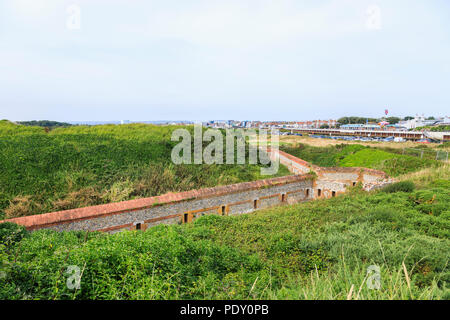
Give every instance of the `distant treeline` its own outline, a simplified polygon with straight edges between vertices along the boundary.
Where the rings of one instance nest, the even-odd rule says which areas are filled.
[[[338,123],[341,125],[348,124],[364,124],[368,122],[378,123],[382,121],[386,121],[390,123],[391,124],[396,124],[402,120],[406,120],[413,119],[413,117],[407,117],[403,118],[403,119],[398,117],[374,118],[358,117],[353,116],[349,117],[343,117],[338,119]]]
[[[47,120],[42,120],[38,121],[34,120],[32,121],[28,121],[16,122],[19,124],[27,126],[36,126],[52,128],[57,127],[68,127],[73,125],[68,123],[62,122],[53,121]]]
[[[63,122],[52,121],[48,120],[40,120],[38,121],[34,120],[32,121],[28,121],[16,122],[19,124],[29,126],[36,126],[52,128],[55,127],[67,127],[72,126],[72,124]]]

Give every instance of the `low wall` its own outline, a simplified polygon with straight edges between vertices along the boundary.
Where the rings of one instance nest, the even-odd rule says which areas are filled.
[[[326,198],[336,196],[347,191],[347,188],[361,183],[364,190],[369,191],[383,186],[392,182],[383,171],[356,167],[316,167],[315,172],[317,175],[315,186],[316,191],[315,198]]]
[[[288,168],[291,173],[298,174],[302,174],[310,172],[318,167],[308,162],[298,158],[280,150],[276,150],[269,147],[266,151],[269,154],[269,158],[273,161],[279,159],[280,163]]]
[[[224,186],[163,195],[154,197],[121,202],[63,211],[11,219],[6,221],[24,225],[28,230],[47,229],[62,231],[82,230],[89,231],[101,231],[113,233],[125,229],[139,229],[144,230],[149,227],[162,223],[168,224],[185,223],[190,222],[201,216],[210,214],[231,215],[247,213],[260,209],[286,203],[294,203],[311,199],[313,194],[313,175],[295,175]]]
[[[284,203],[291,204],[313,199],[333,197],[345,192],[348,187],[361,183],[366,191],[386,184],[390,182],[384,172],[365,168],[329,168],[319,167],[281,151],[268,149],[267,152],[272,160],[279,159],[281,164],[285,165],[295,175],[236,184],[177,193],[171,193],[154,197],[62,211],[5,220],[0,222],[12,222],[25,226],[28,230],[49,229],[60,231],[100,231],[112,233],[127,229],[132,230],[143,230],[162,223],[167,224],[188,223],[204,215],[214,214],[225,215],[233,215],[249,213],[259,209],[279,205]]]
[[[313,172],[317,175],[314,186],[314,198],[329,198],[344,193],[349,186],[354,186],[361,182],[364,190],[369,191],[391,182],[383,171],[357,167],[320,167],[298,158],[280,150],[267,148],[267,152],[272,161],[279,159],[280,163],[286,166],[293,174],[301,174]]]

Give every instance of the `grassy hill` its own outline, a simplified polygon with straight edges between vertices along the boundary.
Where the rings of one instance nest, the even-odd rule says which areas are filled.
[[[345,167],[363,167],[381,170],[394,177],[426,168],[436,168],[442,165],[442,162],[437,161],[424,157],[423,159],[414,156],[401,154],[399,150],[383,148],[377,148],[353,144],[341,144],[324,147],[317,147],[304,144],[299,144],[295,146],[281,146],[280,149],[288,153],[317,165],[328,167],[338,166]]]
[[[0,225],[0,259],[3,263],[0,280],[0,299],[332,299],[449,299],[450,213],[450,171],[448,165],[399,177],[414,182],[417,188],[405,188],[401,185],[370,193],[363,192],[357,187],[347,194],[334,198],[263,210],[253,214],[231,217],[209,216],[198,219],[193,224],[177,226],[158,226],[145,231],[127,231],[112,235],[96,233],[39,231],[29,234],[14,225]],[[78,266],[82,275],[80,289],[71,291],[67,287],[67,266]],[[366,284],[378,267],[380,274],[380,289],[372,289]]]
[[[450,233],[450,172],[448,164],[355,145],[321,148],[305,146],[286,151],[322,166],[357,165],[384,169],[402,182],[368,194],[356,186],[349,193],[333,198],[262,210],[252,214],[228,217],[205,216],[188,225],[157,226],[146,231],[126,231],[112,235],[95,232],[58,232],[42,230],[31,233],[14,224],[0,224],[0,299],[450,299],[449,281]],[[161,192],[175,187],[181,188],[258,178],[259,166],[171,166],[164,160],[172,146],[169,141],[172,128],[140,125],[60,128],[45,133],[42,128],[24,127],[2,123],[5,128],[0,135],[0,158],[5,169],[0,176],[2,197],[27,197],[28,209],[75,205],[108,201]],[[81,276],[80,288],[72,290],[66,286],[72,275],[68,270],[69,265],[79,269]],[[374,283],[374,271],[379,270],[379,288],[367,286]],[[17,198],[4,211],[21,208]]]
[[[64,128],[56,128],[48,132],[42,127],[16,125],[7,121],[0,121],[0,200],[0,219],[74,208],[162,194],[170,191],[174,192],[261,179],[269,176],[260,176],[260,165],[173,165],[171,161],[171,151],[176,142],[170,142],[172,131],[180,126],[158,126],[141,124],[123,125],[79,126]],[[278,176],[290,174],[285,167],[280,166]]]

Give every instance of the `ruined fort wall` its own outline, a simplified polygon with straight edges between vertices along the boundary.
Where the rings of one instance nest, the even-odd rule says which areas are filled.
[[[273,161],[279,159],[280,163],[284,165],[294,174],[315,172],[316,176],[314,187],[313,199],[334,197],[347,191],[347,187],[355,186],[360,182],[364,189],[368,191],[381,187],[391,182],[383,171],[356,167],[320,167],[303,160],[279,150],[267,148],[267,152]]]
[[[331,168],[319,167],[281,151],[267,149],[269,156],[272,160],[279,159],[281,164],[285,165],[295,175],[236,184],[169,194],[153,197],[50,213],[5,220],[25,226],[28,230],[49,229],[59,231],[71,231],[75,230],[94,231],[100,231],[112,233],[127,229],[132,230],[138,229],[143,230],[159,224],[169,224],[188,223],[204,215],[214,214],[225,215],[235,215],[249,213],[256,210],[286,203],[291,204],[316,199],[334,197],[345,192],[348,187],[361,183],[365,190],[372,190],[390,182],[384,172],[365,168]]]
[[[201,216],[209,214],[232,215],[252,212],[258,209],[279,205],[284,202],[294,203],[311,199],[313,194],[313,177],[308,175],[297,175],[263,180],[232,185],[168,194],[160,196],[76,209],[7,220],[26,226],[28,230],[49,229],[60,231],[70,231],[74,230],[114,232],[126,229],[143,229],[160,224],[174,224],[191,222]]]

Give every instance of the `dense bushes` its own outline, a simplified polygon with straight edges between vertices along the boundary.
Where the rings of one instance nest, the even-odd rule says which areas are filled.
[[[352,298],[367,299],[445,299],[450,273],[448,265],[450,241],[450,202],[448,190],[442,181],[425,188],[409,192],[379,192],[368,194],[356,189],[341,197],[264,210],[253,214],[231,217],[205,216],[188,225],[176,226],[160,226],[144,231],[128,231],[112,235],[96,233],[39,231],[25,237],[9,251],[0,251],[4,263],[2,271],[4,275],[0,280],[0,298],[21,299],[262,299],[272,298],[293,299],[346,299],[353,284],[356,289]],[[371,265],[378,267],[381,273],[381,290],[372,290],[365,285],[368,269]],[[67,270],[69,266],[78,266],[82,274],[80,290],[69,290],[66,284],[71,275]]]
[[[38,121],[32,120],[34,121],[22,121],[17,123],[22,125],[29,126],[36,126],[48,128],[65,127],[73,126],[71,124],[62,122],[53,121],[47,120],[42,120]]]
[[[304,160],[310,162],[319,166],[329,167],[338,166],[340,161],[349,155],[366,148],[366,147],[359,145],[350,145],[342,144],[333,146],[325,147],[316,147],[305,144],[299,144],[297,147],[283,146],[280,149],[286,152]]]
[[[437,167],[441,164],[437,161],[429,159],[422,159],[417,157],[399,154],[397,152],[390,152],[383,150],[355,144],[343,144],[326,147],[317,147],[301,144],[297,147],[282,147],[282,150],[295,156],[320,166],[326,166],[331,167],[335,166],[348,167],[360,167],[371,168],[381,170],[392,176],[397,176],[419,170],[425,168],[432,168]]]
[[[415,188],[415,186],[413,182],[409,181],[402,181],[392,184],[391,184],[383,188],[382,191],[387,193],[404,192],[412,192]]]
[[[132,299],[198,298],[202,296],[203,290],[211,288],[222,288],[226,292],[226,287],[237,289],[227,281],[244,271],[247,277],[262,270],[263,265],[257,256],[248,255],[234,248],[217,244],[208,240],[193,239],[181,228],[158,226],[146,232],[125,232],[114,235],[91,234],[87,239],[84,233],[56,233],[41,231],[34,233],[31,238],[23,240],[19,249],[21,262],[17,263],[9,270],[6,283],[2,284],[0,299],[19,299],[27,298],[42,299],[54,298],[59,299]],[[83,278],[83,284],[79,290],[71,290],[65,285],[69,276],[66,272],[68,266],[77,266]]]
[[[253,214],[230,217],[206,216],[191,224],[179,226],[160,226],[144,231],[128,231],[111,235],[94,232],[57,232],[42,230],[30,234],[14,224],[0,224],[0,299],[272,299],[347,299],[352,285],[355,289],[351,299],[448,299],[450,230],[450,201],[448,172],[441,167],[436,175],[431,171],[417,189],[409,182],[398,183],[381,191],[368,194],[355,187],[347,194],[334,198],[263,210]],[[6,170],[0,172],[0,203],[10,203],[12,194],[17,197],[12,201],[17,211],[43,210],[48,207],[60,209],[104,201],[116,201],[163,191],[175,184],[181,188],[191,188],[196,185],[256,177],[259,167],[231,166],[220,171],[214,166],[170,166],[160,160],[170,148],[165,142],[170,131],[167,127],[148,131],[148,126],[130,126],[74,127],[55,130],[47,134],[32,132],[26,134],[11,134],[1,141],[0,159]],[[308,146],[297,150],[305,160],[332,165],[358,161],[373,167],[398,159],[397,155],[386,157],[386,152],[358,146],[330,147],[328,154]],[[373,291],[366,284],[369,268],[376,266],[380,270],[381,288]],[[78,270],[81,280],[79,289],[70,289],[67,285],[73,275],[69,270]],[[371,162],[369,154],[374,151],[377,161]],[[155,147],[155,152],[146,148],[146,142]],[[361,152],[368,153],[357,159],[353,157]],[[25,167],[17,166],[10,157]],[[16,129],[8,128],[9,134]]]
[[[9,247],[15,244],[23,239],[28,233],[25,228],[16,224],[10,223],[4,223],[0,224],[0,243],[4,244],[5,246]]]
[[[15,125],[4,121],[0,123],[0,209],[0,219],[74,208],[162,194],[170,191],[174,192],[268,178],[260,175],[260,165],[173,165],[171,161],[171,151],[176,142],[170,142],[172,131],[181,127],[175,126],[158,126],[139,124],[128,125],[76,126],[65,128],[57,128],[47,133],[42,128]],[[281,166],[278,175],[289,175],[288,169]]]
[[[414,131],[421,131],[426,130],[424,131],[439,132],[449,132],[450,130],[450,125],[439,125],[437,126],[427,126],[415,128]]]

